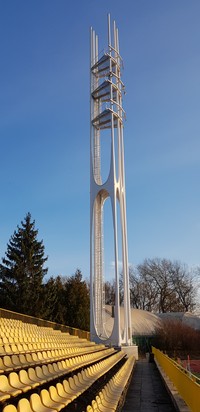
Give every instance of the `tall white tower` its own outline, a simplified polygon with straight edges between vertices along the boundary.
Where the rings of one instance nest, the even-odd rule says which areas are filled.
[[[108,49],[100,55],[98,49],[98,37],[91,27],[91,98],[90,164],[90,283],[91,287],[90,298],[90,327],[91,339],[97,342],[119,346],[123,345],[128,346],[132,344],[131,318],[130,309],[129,278],[127,236],[124,161],[123,125],[124,113],[122,102],[122,95],[124,88],[121,78],[122,59],[119,52],[119,45],[118,30],[114,21],[112,33],[111,32],[110,15],[108,15]],[[114,316],[112,320],[112,330],[109,335],[106,328],[105,314],[104,247],[103,229],[104,225],[104,207],[106,198],[110,198],[113,222],[114,252],[115,292]],[[103,137],[110,139],[111,148],[110,153],[110,164],[107,178],[103,182],[102,173],[101,143]],[[123,280],[123,293],[124,321],[120,320],[120,307],[119,278],[121,271]],[[122,269],[119,263],[119,255],[122,260]]]

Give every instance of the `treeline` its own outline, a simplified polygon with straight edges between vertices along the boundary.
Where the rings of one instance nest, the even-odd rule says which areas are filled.
[[[32,220],[29,212],[11,237],[7,246],[7,250],[0,266],[0,307],[33,316],[64,324],[85,330],[89,330],[89,289],[87,284],[82,278],[82,273],[78,268],[74,275],[67,277],[60,276],[52,277],[45,281],[48,270],[45,266],[48,258],[45,255],[45,250],[43,242],[38,240],[38,230],[35,229],[35,221]]]
[[[32,220],[29,212],[11,237],[7,246],[7,250],[0,266],[0,307],[29,315],[38,317],[85,330],[89,330],[90,302],[89,286],[83,278],[79,269],[71,276],[56,276],[45,280],[48,270],[46,266],[47,258],[43,242],[38,240],[38,232],[35,228],[35,221]],[[130,267],[130,297],[131,307],[156,312],[179,312],[192,311],[195,307],[197,284],[194,275],[185,265],[165,259],[147,259],[135,268]],[[115,281],[105,282],[104,288],[105,296],[105,304],[115,305]],[[120,283],[120,301],[123,306],[123,282],[121,276]]]
[[[196,305],[197,285],[197,278],[199,275],[199,267],[192,271],[186,266],[177,261],[173,262],[171,260],[154,258],[156,259],[147,259],[141,264],[134,268],[130,266],[129,271],[130,297],[131,307],[157,313],[174,312],[180,312],[193,311]],[[114,304],[115,297],[114,290],[114,281],[110,282],[106,282],[105,289],[106,304]],[[123,303],[123,282],[121,276],[120,283],[120,299],[122,305]]]
[[[196,295],[196,274],[195,270],[191,271],[187,266],[177,261],[172,262],[172,261],[165,259],[147,259],[134,270],[131,270],[130,275],[130,289],[132,306],[149,311],[162,313],[169,312],[180,312],[193,311],[195,307]]]

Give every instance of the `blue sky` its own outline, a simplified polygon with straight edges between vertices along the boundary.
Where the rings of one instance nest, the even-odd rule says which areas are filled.
[[[89,34],[91,25],[99,35],[100,49],[107,48],[107,12],[116,20],[119,29],[121,54],[124,61],[123,80],[127,88],[124,102],[127,118],[124,129],[129,257],[129,262],[135,265],[147,258],[157,257],[178,260],[192,266],[200,265],[200,191],[199,187],[200,165],[200,4],[199,0],[135,0],[113,1],[81,0],[72,2],[68,0],[1,0],[0,5],[0,132],[1,151],[0,172],[1,199],[0,206],[0,257],[4,256],[7,243],[17,226],[29,211],[36,222],[36,227],[39,231],[38,238],[43,239],[48,260],[49,275],[71,275],[79,267],[85,277],[89,276],[89,62]]]

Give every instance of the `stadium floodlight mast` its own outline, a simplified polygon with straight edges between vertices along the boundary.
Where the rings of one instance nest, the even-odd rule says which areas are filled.
[[[108,17],[108,46],[107,51],[100,55],[98,51],[98,37],[91,27],[91,57],[90,78],[91,92],[90,90],[91,116],[90,147],[90,269],[90,326],[91,340],[117,346],[127,346],[132,345],[132,338],[129,281],[127,234],[125,181],[124,164],[123,121],[125,115],[122,105],[122,95],[124,87],[121,77],[122,59],[119,52],[119,45],[118,30],[114,21],[112,33],[111,32],[110,14]],[[104,244],[103,231],[104,217],[103,213],[105,202],[110,197],[113,222],[114,249],[115,293],[114,315],[112,331],[109,336],[106,330],[105,321],[104,258]],[[101,149],[102,137],[108,129],[105,137],[109,137],[111,144],[109,173],[105,182],[102,177],[102,168]],[[124,299],[124,322],[120,321],[120,302],[119,279],[120,273],[122,271]],[[122,270],[119,264],[119,255],[122,260]]]

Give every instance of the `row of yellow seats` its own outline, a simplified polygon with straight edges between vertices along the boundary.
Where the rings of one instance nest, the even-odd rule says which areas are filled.
[[[60,348],[72,348],[70,347],[77,348],[78,351],[81,348],[92,348],[96,346],[88,345],[82,345],[84,344],[78,345],[72,345],[72,343],[46,342],[42,342],[36,341],[38,342],[20,342],[8,343],[4,343],[0,345],[0,356],[4,355],[5,354],[22,353],[36,351],[41,350],[45,350],[55,348],[59,349]]]
[[[87,341],[82,341],[84,342],[79,341],[75,341],[72,339],[65,340],[65,341],[57,339],[43,339],[39,338],[36,336],[32,337],[28,336],[23,336],[25,337],[6,337],[0,338],[0,346],[2,346],[6,344],[30,344],[28,343],[37,344],[51,345],[56,346],[63,347],[67,345],[70,346],[70,345],[83,346],[89,346],[94,345],[94,343],[90,343]]]
[[[30,343],[39,342],[43,342],[47,343],[58,344],[56,343],[63,345],[70,344],[85,345],[90,346],[91,344],[89,341],[85,340],[74,340],[72,336],[72,338],[63,339],[47,338],[43,338],[39,336],[35,335],[26,335],[28,334],[21,335],[23,334],[15,335],[16,334],[10,335],[6,333],[0,337],[0,344],[11,343],[25,343],[29,342]]]
[[[53,412],[59,411],[63,409],[80,395],[80,392],[78,392],[75,384],[74,383],[73,378],[69,378],[69,381],[65,380],[61,383],[57,383],[56,386],[50,386],[48,390],[43,388],[40,393],[41,394],[34,393],[30,396],[30,400],[23,398],[19,400],[17,407],[11,404],[4,407],[2,412]]]
[[[41,331],[42,332],[46,333],[48,331],[50,332],[54,329],[50,327],[48,327],[38,326],[38,325],[30,323],[27,323],[20,320],[7,318],[0,318],[0,327],[7,326],[5,327],[11,328],[16,327],[14,328],[19,328],[31,330],[35,330],[37,329]],[[57,330],[56,333],[59,333],[59,330]]]
[[[127,388],[127,384],[128,382],[134,366],[135,360],[134,356],[131,356],[121,368],[105,386],[99,393],[96,397],[92,402],[92,404],[87,406],[87,412],[112,412],[117,411],[120,400],[123,393]]]
[[[24,323],[21,321],[11,319],[1,318],[0,319],[0,331],[7,332],[5,331],[10,331],[10,332],[14,330],[17,331],[26,331],[29,333],[38,333],[45,336],[50,335],[59,336],[60,334],[64,335],[63,334],[60,330],[54,330],[53,328],[49,327],[44,327],[38,326],[34,324]],[[66,331],[65,334],[69,334]]]
[[[0,373],[3,374],[8,373],[12,371],[17,371],[21,369],[39,365],[46,365],[55,362],[62,361],[62,368],[69,369],[71,370],[71,366],[77,365],[78,367],[92,362],[97,361],[107,356],[111,355],[114,351],[114,349],[107,349],[105,350],[101,350],[97,352],[88,353],[76,355],[78,354],[66,354],[62,352],[54,351],[42,352],[22,355],[3,356],[5,357],[0,358]]]
[[[81,372],[65,381],[64,379],[62,383],[57,383],[56,386],[50,386],[49,390],[43,389],[41,390],[40,395],[36,394],[32,394],[29,401],[26,400],[25,403],[22,399],[18,402],[18,406],[13,408],[14,405],[8,405],[4,407],[3,412],[18,412],[31,411],[38,412],[55,411],[53,410],[59,411],[65,407],[77,397],[79,396],[86,390],[101,376],[108,370],[108,364],[110,369],[113,366],[117,359],[121,359],[122,353],[118,353],[103,361],[101,361],[97,364],[85,369]],[[16,389],[25,392],[29,389],[29,385],[30,381],[26,381],[20,388],[20,383],[17,379],[16,375],[12,379],[12,385],[15,385]],[[39,377],[39,372],[37,377],[42,381],[42,376]]]
[[[72,335],[62,333],[61,335],[56,333],[44,333],[37,329],[35,330],[30,330],[19,328],[14,328],[16,327],[11,328],[5,327],[0,326],[0,335],[1,337],[8,336],[6,337],[13,336],[33,336],[35,335],[42,338],[52,338],[64,340],[67,338],[70,338]],[[74,339],[76,339],[79,337],[75,336],[74,335]]]
[[[65,337],[64,339],[61,339],[53,337],[49,337],[49,338],[40,336],[35,334],[31,335],[25,334],[12,334],[4,333],[6,334],[1,334],[0,339],[0,346],[1,344],[10,343],[19,343],[17,342],[23,343],[30,342],[28,343],[35,342],[43,342],[56,343],[63,344],[63,345],[68,343],[71,344],[75,344],[82,345],[87,344],[88,346],[92,343],[84,339],[75,338],[72,336]]]
[[[40,327],[37,327],[34,329],[25,328],[12,326],[13,327],[8,326],[4,326],[0,325],[0,330],[4,332],[8,332],[7,331],[10,333],[14,332],[19,333],[25,333],[32,334],[34,333],[39,334],[42,336],[53,336],[58,337],[68,335],[68,333],[62,333],[61,330],[59,334],[58,335],[57,331],[52,329],[51,331],[45,332],[40,330]]]
[[[8,318],[0,317],[0,325],[1,323],[6,324],[21,324],[22,322],[22,321],[18,319],[14,319]]]
[[[35,324],[26,323],[19,320],[8,319],[4,318],[0,318],[0,328],[6,328],[4,327],[11,329],[13,328],[26,330],[30,331],[34,331],[37,330],[41,332],[39,333],[49,334],[53,333],[58,335],[62,333],[60,329],[54,329],[51,327],[47,327],[39,326]],[[67,333],[69,332],[65,332],[63,333]]]
[[[83,344],[86,342],[74,342],[74,340],[69,339],[64,341],[59,339],[46,339],[36,336],[38,335],[29,336],[31,335],[27,335],[21,336],[23,335],[13,336],[5,336],[5,335],[2,337],[0,337],[0,345],[6,344],[17,343],[33,343],[38,342],[40,343],[45,342],[43,343],[57,344],[64,345],[68,343],[70,344],[75,343],[79,344]]]
[[[89,367],[88,370],[94,378],[95,381],[97,377],[97,375],[99,379],[103,374],[107,373],[110,369],[112,367],[115,365],[125,356],[123,352],[121,351],[114,354],[106,359]]]
[[[34,328],[38,326],[35,324],[26,323],[21,321],[21,320],[5,318],[0,318],[0,326],[3,325],[5,325],[9,327],[11,326],[20,327],[25,327]]]
[[[0,359],[6,356],[21,355],[25,355],[43,352],[48,354],[46,355],[54,353],[57,357],[71,356],[76,354],[87,353],[97,352],[106,348],[102,345],[88,346],[85,347],[81,346],[66,346],[66,345],[59,347],[59,344],[56,348],[55,345],[50,345],[34,344],[18,344],[14,345],[5,345],[1,347],[0,348]]]
[[[38,365],[50,363],[54,361],[65,359],[69,356],[74,355],[71,353],[66,353],[66,351],[57,351],[53,350],[51,351],[35,352],[23,354],[16,355],[6,355],[0,358],[0,373],[6,373],[13,370],[18,370],[22,368],[26,368],[26,367]]]
[[[41,328],[36,326],[36,329],[19,328],[13,327],[4,326],[0,325],[0,337],[4,337],[4,336],[8,337],[13,336],[11,337],[18,336],[37,336],[38,338],[55,339],[63,340],[64,341],[68,339],[79,340],[85,341],[87,339],[83,338],[81,340],[78,336],[72,335],[66,332],[62,333],[61,331],[54,330],[52,329],[45,332],[40,330],[40,329]]]
[[[116,356],[114,355],[107,360],[101,361],[101,356],[97,357],[90,358],[87,356],[77,357],[45,365],[39,366],[35,366],[35,368],[30,367],[27,371],[22,369],[18,372],[20,373],[12,372],[7,376],[5,375],[1,375],[0,384],[0,401],[7,399],[7,395],[12,396],[18,396],[21,392],[25,392],[35,387],[46,383],[51,380],[54,380],[63,376],[80,368],[80,367],[84,367],[93,362],[98,360],[98,366],[94,367],[88,368],[88,373],[90,377],[90,382],[92,374],[95,375],[95,379],[93,381],[99,376],[99,368],[105,372],[105,368],[111,365],[113,366],[116,362]],[[119,361],[119,355],[118,358]]]
[[[4,340],[4,342],[0,344],[0,353],[4,353],[4,352],[8,353],[15,352],[20,352],[36,350],[41,348],[46,349],[55,347],[60,348],[65,347],[69,347],[73,344],[69,343],[51,342],[45,342],[37,340],[36,342],[27,342],[29,341],[24,342],[23,340],[19,339],[19,341],[16,340],[15,342],[9,342],[9,343]],[[84,346],[82,345],[77,345],[77,347],[80,346]]]
[[[31,332],[36,330],[40,328],[37,325],[25,324],[22,322],[18,323],[17,321],[13,322],[7,322],[9,321],[4,322],[0,321],[0,328],[3,330],[7,329],[14,330],[12,329],[21,330],[26,330]]]

